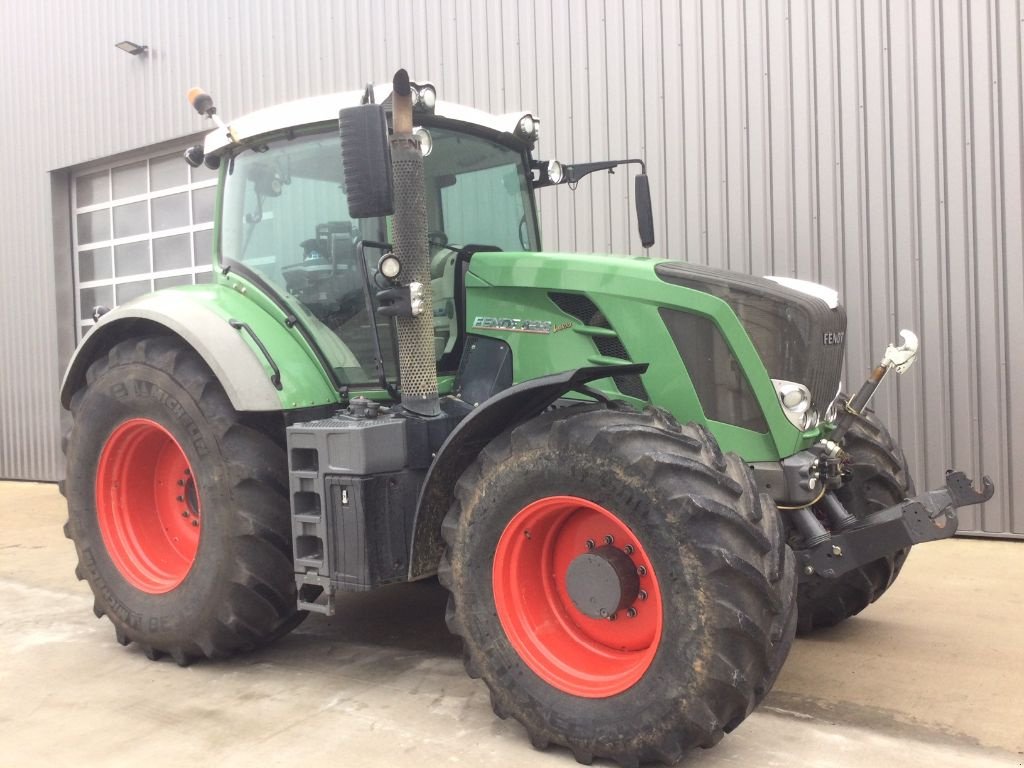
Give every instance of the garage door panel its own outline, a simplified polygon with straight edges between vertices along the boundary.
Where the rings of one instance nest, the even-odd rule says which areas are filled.
[[[74,257],[74,272],[79,340],[93,324],[92,313],[96,304],[112,308],[152,290],[209,281],[213,238],[212,224],[216,197],[216,172],[205,168],[191,169],[182,158],[183,147],[172,152],[162,151],[144,159],[127,162],[113,158],[105,167],[74,173],[71,185]]]

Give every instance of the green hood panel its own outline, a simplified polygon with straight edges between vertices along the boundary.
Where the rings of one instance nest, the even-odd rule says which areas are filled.
[[[596,352],[594,336],[617,336],[630,357],[619,362],[647,362],[650,367],[641,380],[651,403],[667,409],[681,422],[695,421],[707,425],[725,450],[736,451],[748,461],[775,460],[801,450],[817,438],[817,432],[800,433],[785,417],[771,381],[747,333],[729,305],[715,296],[663,281],[655,274],[654,266],[662,260],[592,254],[478,253],[474,255],[467,278],[467,322],[470,332],[502,339],[512,346],[515,382],[581,366],[617,362]],[[709,318],[721,333],[748,380],[769,428],[765,433],[708,420],[659,309],[663,307],[679,309]],[[578,318],[561,310],[550,297],[552,293],[585,294],[614,331],[584,327]],[[549,333],[515,330],[504,320],[517,320],[551,324]],[[607,378],[595,386],[615,397],[621,397],[620,388]]]

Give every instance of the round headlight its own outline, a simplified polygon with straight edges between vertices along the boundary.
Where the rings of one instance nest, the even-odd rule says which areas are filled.
[[[806,431],[814,428],[819,422],[819,418],[817,412],[812,409],[808,409],[803,415],[803,424],[802,429]]]
[[[786,409],[794,413],[803,413],[807,411],[811,403],[811,396],[807,388],[798,383],[792,382],[777,382],[777,389],[781,402]]]
[[[401,263],[397,257],[390,253],[382,256],[378,263],[378,270],[386,279],[394,279],[401,273]]]
[[[548,179],[552,184],[560,184],[564,178],[564,169],[561,163],[555,159],[548,162],[546,167],[546,171]]]
[[[800,383],[773,379],[773,383],[787,419],[799,430],[804,431],[811,429],[819,424],[819,418],[817,412],[811,408],[812,396],[807,387]]]
[[[782,394],[782,402],[788,409],[797,412],[801,412],[807,408],[808,403],[803,392],[796,388],[792,388]]]
[[[425,129],[421,127],[416,127],[413,131],[413,136],[419,143],[419,147],[422,155],[425,157],[429,156],[432,150],[432,138],[429,132]]]
[[[432,110],[435,108],[437,98],[435,89],[430,86],[426,86],[420,89],[420,102],[425,109]]]

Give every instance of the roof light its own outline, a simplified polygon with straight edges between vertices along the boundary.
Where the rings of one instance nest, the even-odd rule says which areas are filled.
[[[411,92],[412,102],[414,110],[433,113],[437,99],[435,88],[431,85],[421,85],[411,84]]]
[[[531,139],[535,139],[536,127],[536,123],[532,115],[527,114],[522,117],[519,122],[517,127],[517,131],[522,138]]]
[[[432,150],[432,136],[427,130],[421,127],[416,127],[413,131],[413,137],[418,141],[420,150],[423,157],[429,156]]]
[[[184,155],[184,159],[189,166],[196,168],[203,164],[205,157],[203,146],[199,144],[197,144],[185,150]]]
[[[431,111],[435,109],[437,99],[436,95],[436,91],[433,86],[426,85],[419,90],[420,103],[424,109]]]

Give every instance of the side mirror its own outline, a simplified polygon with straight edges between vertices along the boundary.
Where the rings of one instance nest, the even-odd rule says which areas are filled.
[[[339,110],[339,128],[345,189],[347,196],[349,215],[352,219],[388,216],[394,213],[393,177],[387,121],[383,106],[374,103]]]
[[[635,203],[639,234],[642,246],[646,249],[651,247],[655,241],[652,203],[648,176],[644,172],[635,176]]]
[[[641,166],[641,173],[635,177],[635,203],[639,234],[642,246],[646,249],[654,245],[655,240],[652,203],[649,182],[644,161],[639,159],[627,159],[604,161],[589,163],[563,165],[556,161],[533,161],[532,170],[539,172],[539,176],[531,181],[534,189],[556,184],[567,183],[571,186],[576,184],[583,178],[595,172],[606,170],[610,173],[614,173],[614,169],[620,165],[637,164]]]

